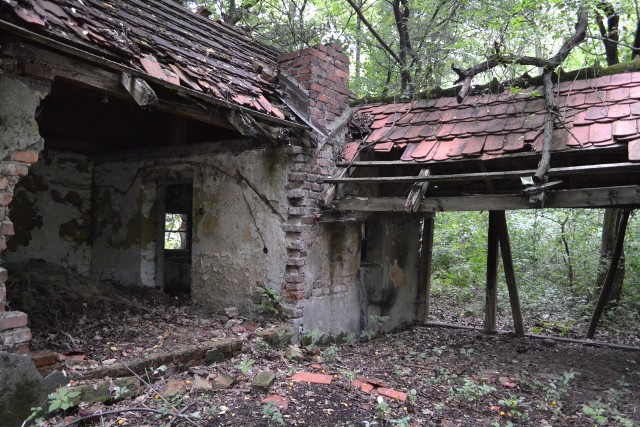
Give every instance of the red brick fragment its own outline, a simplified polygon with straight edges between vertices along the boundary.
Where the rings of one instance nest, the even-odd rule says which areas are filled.
[[[499,380],[500,384],[505,387],[508,388],[516,388],[517,386],[514,379],[507,377],[500,377]]]
[[[267,397],[262,400],[262,404],[272,403],[277,407],[283,410],[287,410],[288,408],[288,399],[285,397],[275,394]]]
[[[374,386],[370,384],[356,379],[352,381],[352,386],[357,389],[358,389],[367,394],[371,393],[371,392],[374,388]]]
[[[401,392],[395,390],[382,387],[377,388],[378,395],[379,394],[383,396],[395,399],[403,402],[406,401],[407,395],[407,393]]]
[[[22,162],[27,163],[36,163],[38,160],[38,153],[32,150],[25,150],[21,151],[16,151],[13,156],[14,161]]]
[[[374,378],[367,377],[361,376],[357,376],[356,378],[361,381],[364,382],[380,387],[386,387],[386,383],[385,383],[381,380]]]
[[[330,375],[318,374],[307,372],[299,372],[294,375],[289,379],[292,381],[302,381],[311,383],[322,384],[331,384],[332,378]]]
[[[39,350],[31,353],[30,355],[33,362],[36,368],[40,368],[55,365],[58,361],[58,354],[50,350]]]
[[[27,314],[17,311],[9,311],[0,313],[0,331],[22,327],[27,324]]]

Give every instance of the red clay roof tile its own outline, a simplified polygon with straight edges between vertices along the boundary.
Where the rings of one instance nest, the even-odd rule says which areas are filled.
[[[451,141],[439,141],[436,145],[433,151],[433,160],[440,161],[449,159],[448,158],[447,153],[449,149],[449,144],[453,142]]]
[[[610,90],[606,92],[606,101],[609,103],[613,103],[628,99],[630,94],[629,88],[620,87],[622,88],[617,88]]]
[[[415,159],[421,158],[425,158],[429,157],[429,159],[433,158],[433,155],[429,156],[432,153],[437,141],[435,140],[425,140],[418,145],[415,150],[411,155]]]
[[[581,147],[585,144],[589,142],[589,136],[590,126],[575,126],[571,129],[571,133],[568,138],[567,142],[567,146],[572,147]]]
[[[365,142],[376,142],[379,140],[387,137],[388,133],[390,133],[390,128],[386,127],[382,128],[380,128],[375,130],[366,138]]]
[[[599,119],[607,118],[609,107],[607,106],[599,105],[597,106],[592,106],[587,109],[585,114],[584,119],[588,121],[591,121]],[[574,123],[575,125],[575,120]]]
[[[468,141],[468,138],[457,138],[451,141],[447,141],[448,147],[446,154],[449,158],[453,157],[457,157],[461,156]]]
[[[612,105],[608,108],[608,112],[607,117],[611,119],[617,119],[627,117],[630,115],[630,109],[629,104],[620,104],[618,105]]]
[[[478,156],[487,159],[503,156],[507,153],[524,152],[534,149],[541,150],[543,141],[543,130],[547,115],[544,99],[526,94],[515,95],[506,93],[469,97],[460,105],[453,98],[410,104],[393,104],[393,108],[385,108],[388,112],[375,117],[387,126],[384,135],[375,128],[381,124],[372,125],[373,133],[367,140],[386,144],[376,145],[376,150],[386,150],[409,143],[401,156],[401,160],[432,161]],[[559,91],[562,95],[558,105],[565,105],[561,110],[561,120],[555,123],[551,150],[556,151],[572,149],[586,149],[640,137],[639,125],[631,117],[640,117],[640,103],[629,98],[636,88],[640,88],[640,71],[620,77],[610,76],[582,81],[561,83]],[[389,132],[392,121],[396,119],[396,126]],[[402,118],[398,117],[397,111],[404,111]],[[417,142],[418,138],[425,138],[421,143]],[[565,128],[570,127],[572,136]]]
[[[628,157],[629,161],[640,161],[640,139],[636,139],[628,142]]]
[[[394,145],[394,141],[387,141],[385,142],[379,142],[374,145],[374,150],[378,152],[390,152]]]
[[[351,162],[354,158],[357,153],[359,148],[359,144],[356,142],[350,142],[345,145],[345,146],[342,152],[342,157],[344,161]]]
[[[462,154],[465,156],[471,156],[478,155],[481,153],[485,143],[486,136],[472,136],[467,142],[464,149]]]
[[[521,151],[524,147],[525,135],[523,134],[511,133],[506,136],[503,148],[504,152],[514,152]]]
[[[599,123],[593,124],[589,127],[589,142],[594,143],[607,141],[612,139],[612,128],[611,124],[605,123]]]
[[[498,135],[492,134],[487,136],[484,147],[485,151],[489,152],[501,150],[503,146],[505,137],[504,135]]]
[[[617,121],[612,124],[612,135],[615,137],[627,137],[632,135],[636,135],[638,133],[637,120],[633,119],[634,120]]]
[[[412,154],[417,148],[420,144],[421,143],[409,143],[401,156],[400,160],[407,161],[413,161],[414,159],[412,156]]]

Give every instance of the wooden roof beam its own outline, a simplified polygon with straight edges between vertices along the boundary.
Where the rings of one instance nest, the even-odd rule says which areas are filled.
[[[550,191],[546,192],[547,199],[546,208],[599,208],[617,206],[640,206],[640,185]],[[529,202],[529,196],[524,194],[513,194],[509,195],[477,195],[450,197],[425,197],[419,207],[418,212],[467,211],[509,210],[533,209]],[[401,197],[393,198],[380,198],[352,197],[333,201],[332,207],[340,211],[387,212],[405,212],[406,199]]]

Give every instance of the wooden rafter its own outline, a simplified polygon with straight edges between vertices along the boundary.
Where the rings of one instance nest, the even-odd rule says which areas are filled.
[[[405,211],[408,213],[414,213],[418,211],[424,195],[428,188],[429,182],[415,182],[412,186],[405,204]],[[425,177],[430,175],[430,170],[424,167],[420,172],[418,176],[421,177]]]
[[[481,173],[472,173],[422,176],[404,176],[382,177],[338,177],[324,179],[328,183],[402,183],[425,182],[449,182],[472,181],[483,179],[501,179],[525,177],[534,177],[536,170],[516,170],[514,171],[505,171]],[[624,162],[619,163],[614,163],[553,168],[549,170],[549,175],[553,176],[566,175],[591,174],[598,173],[602,174],[619,172],[636,172],[640,173],[640,163]]]
[[[620,206],[640,206],[640,186],[636,185],[614,187],[548,191],[546,192],[547,201],[545,206],[549,208],[590,208]],[[419,212],[464,211],[479,211],[496,209],[507,210],[532,209],[527,195],[514,194],[510,195],[474,195],[451,197],[425,197],[420,205]],[[407,200],[403,198],[386,198],[352,197],[336,200],[331,204],[334,208],[341,211],[395,212],[403,212]]]

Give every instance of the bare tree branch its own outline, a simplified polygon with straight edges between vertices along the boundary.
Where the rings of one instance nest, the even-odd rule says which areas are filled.
[[[347,1],[357,14],[361,20],[380,44],[383,49],[402,67],[405,67],[401,59],[398,55],[382,38],[373,27],[370,22],[366,19],[364,15],[356,3],[352,0],[347,0]]]

